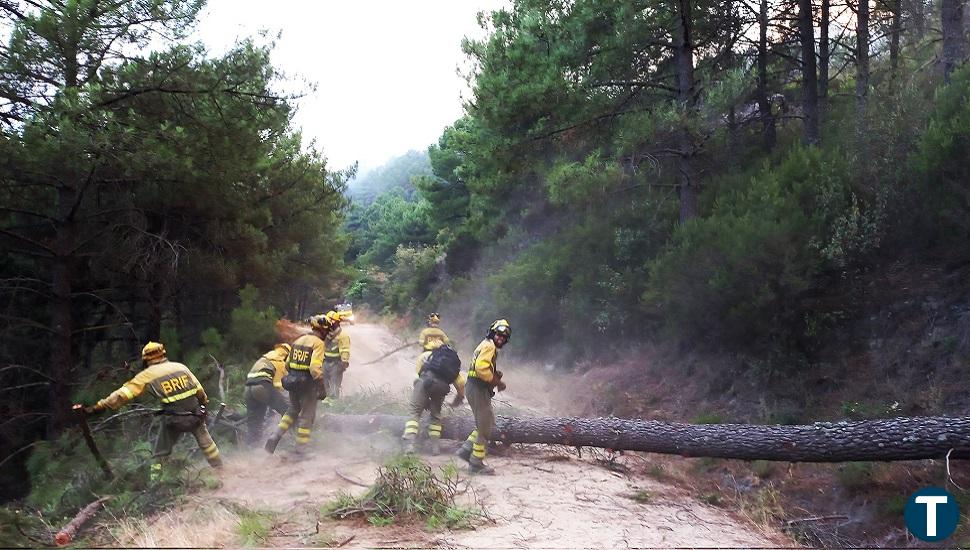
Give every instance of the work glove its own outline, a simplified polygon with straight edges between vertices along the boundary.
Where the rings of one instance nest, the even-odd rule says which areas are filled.
[[[198,414],[204,422],[207,418],[207,408],[205,404],[200,404],[198,410]]]
[[[87,406],[80,404],[74,404],[71,410],[82,412],[87,415],[95,414],[96,412],[100,412],[96,408],[96,406]]]
[[[495,375],[498,380],[501,380],[503,376],[503,372],[499,370],[496,369],[495,371]]]
[[[342,362],[341,365],[342,372],[347,370],[349,367],[349,362]]]
[[[316,392],[317,400],[322,401],[327,397],[326,389],[324,384],[322,380],[321,380],[316,383]]]
[[[496,386],[496,389],[500,392],[505,391],[506,387],[507,387],[505,383],[500,380],[499,381]]]
[[[460,406],[463,403],[464,399],[464,394],[462,393],[458,393],[454,398],[450,404],[450,407],[453,408]]]

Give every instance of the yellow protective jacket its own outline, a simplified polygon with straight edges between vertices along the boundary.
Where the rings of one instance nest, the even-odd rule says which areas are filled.
[[[437,327],[426,327],[420,332],[418,340],[423,349],[427,351],[435,349],[444,344],[450,345],[450,340],[444,331]]]
[[[419,377],[425,364],[432,354],[431,350],[421,353],[418,357],[416,367],[416,373]],[[452,383],[458,393],[464,395],[465,379],[460,372]]]
[[[141,395],[146,389],[161,401],[163,405],[169,405],[187,399],[195,397],[199,404],[208,404],[208,398],[202,386],[192,372],[183,364],[166,360],[149,366],[108,396],[97,403],[96,409],[101,410],[108,408],[114,410]]]
[[[475,377],[493,388],[498,385],[499,379],[495,374],[498,350],[492,340],[486,338],[474,349],[473,358],[467,376],[470,379]]]
[[[273,348],[275,349],[263,355],[253,366],[247,377],[248,380],[259,379],[266,379],[272,382],[275,387],[282,388],[281,380],[286,374],[286,363],[288,355],[284,349],[280,348]]]
[[[292,345],[292,349],[287,359],[286,369],[293,371],[308,371],[314,380],[322,380],[323,374],[323,365],[325,349],[325,343],[316,335],[311,333],[300,336]]]
[[[326,341],[325,357],[330,361],[338,360],[343,363],[349,363],[350,357],[350,346],[351,344],[349,335],[344,333],[341,327],[328,335]]]

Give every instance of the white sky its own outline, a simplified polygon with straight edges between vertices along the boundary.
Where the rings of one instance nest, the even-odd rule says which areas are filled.
[[[461,116],[463,99],[468,100],[469,91],[457,68],[468,66],[459,46],[464,36],[479,38],[485,34],[477,25],[476,12],[493,10],[510,4],[508,0],[274,0],[210,0],[200,19],[197,34],[215,54],[223,53],[239,38],[258,35],[259,31],[282,32],[273,53],[273,62],[298,86],[301,80],[317,83],[317,90],[300,100],[295,124],[303,129],[306,139],[314,139],[328,158],[330,169],[341,169],[359,160],[362,173],[412,149],[422,150],[436,141],[444,128]]]

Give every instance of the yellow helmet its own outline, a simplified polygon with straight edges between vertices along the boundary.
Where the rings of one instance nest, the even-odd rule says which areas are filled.
[[[275,349],[279,349],[283,351],[287,354],[291,353],[292,347],[289,343],[279,343],[274,346]]]
[[[340,314],[333,310],[327,312],[325,316],[328,322],[334,327],[340,326],[341,319]]]
[[[166,351],[164,345],[158,342],[150,341],[143,347],[142,354],[142,360],[149,364],[157,363],[166,360]]]
[[[492,323],[489,329],[486,337],[491,338],[498,334],[504,335],[508,341],[511,337],[511,328],[509,322],[505,319],[499,319]]]
[[[428,326],[437,326],[440,322],[440,316],[437,312],[433,312],[428,315],[427,321]]]
[[[331,329],[331,324],[329,320],[326,315],[314,315],[309,320],[310,327],[316,330],[322,330],[326,331]]]

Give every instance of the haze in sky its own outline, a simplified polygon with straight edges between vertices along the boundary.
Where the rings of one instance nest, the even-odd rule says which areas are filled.
[[[317,90],[300,99],[295,124],[303,129],[306,138],[315,140],[328,158],[330,169],[342,169],[359,160],[361,173],[411,149],[422,150],[437,140],[443,129],[462,115],[462,104],[471,95],[458,67],[466,74],[468,63],[460,48],[462,37],[482,38],[485,32],[477,25],[476,14],[509,5],[509,0],[344,0],[210,0],[200,19],[197,34],[215,54],[222,53],[238,39],[258,35],[262,29],[270,32],[267,41],[281,31],[273,53],[273,61],[292,81],[290,89],[308,89],[299,82],[316,82]]]

